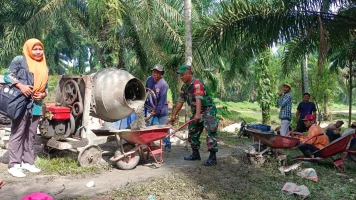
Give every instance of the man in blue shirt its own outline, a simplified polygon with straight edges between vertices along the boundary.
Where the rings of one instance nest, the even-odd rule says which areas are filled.
[[[282,96],[282,93],[279,93],[279,97],[278,104],[280,107],[280,113],[279,117],[281,120],[281,125],[280,134],[283,136],[287,135],[289,128],[290,122],[292,118],[291,114],[292,100],[291,93],[290,95],[291,85],[289,84],[283,84],[283,90],[284,94]]]
[[[295,130],[297,132],[305,132],[306,130],[305,124],[304,124],[303,120],[306,115],[311,114],[315,116],[316,116],[316,107],[314,103],[309,101],[310,99],[310,94],[308,93],[304,93],[303,97],[303,101],[299,103],[296,113],[296,118],[297,126]]]
[[[152,98],[148,98],[145,104],[152,108],[151,113],[148,114],[152,116],[150,120],[148,125],[155,125],[159,124],[161,125],[166,124],[167,120],[168,110],[167,95],[168,89],[168,85],[162,76],[164,74],[164,70],[162,66],[158,64],[157,64],[151,69],[152,75],[153,76],[148,77],[147,81],[146,82],[146,88],[148,88],[152,90],[155,94],[157,98],[157,105],[156,105],[152,102]],[[169,152],[171,151],[171,145],[170,138],[167,138],[162,141],[166,144],[165,145],[164,149]]]

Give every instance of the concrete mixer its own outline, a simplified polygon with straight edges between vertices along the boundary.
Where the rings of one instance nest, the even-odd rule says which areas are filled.
[[[125,118],[132,114],[138,105],[143,105],[146,95],[145,88],[142,82],[126,71],[113,68],[106,68],[92,75],[64,75],[59,77],[56,93],[55,103],[46,103],[43,109],[43,114],[39,128],[41,133],[42,141],[46,148],[53,148],[62,150],[67,149],[76,149],[79,151],[78,160],[82,166],[96,164],[101,161],[101,150],[98,144],[107,142],[110,135],[114,135],[116,133],[108,134],[100,134],[100,120],[112,122]]]

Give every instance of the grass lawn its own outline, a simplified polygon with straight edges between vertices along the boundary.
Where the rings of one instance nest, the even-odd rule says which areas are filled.
[[[282,194],[281,190],[286,182],[292,182],[298,185],[305,185],[310,190],[311,194],[307,199],[356,199],[356,164],[348,160],[346,162],[347,172],[342,172],[334,168],[330,160],[326,160],[319,163],[302,164],[301,168],[314,168],[318,175],[319,181],[315,182],[302,178],[296,174],[298,170],[287,175],[283,175],[278,171],[279,163],[272,156],[268,157],[267,162],[259,167],[250,164],[244,152],[252,143],[251,139],[243,138],[237,139],[232,133],[221,132],[219,137],[225,147],[233,147],[232,153],[226,157],[222,158],[218,156],[218,165],[213,167],[206,167],[202,166],[194,167],[187,166],[183,168],[174,168],[168,173],[162,176],[139,182],[128,182],[126,186],[115,191],[99,195],[107,199],[137,199],[147,200],[150,196],[157,200],[162,199],[242,199],[246,200],[265,199],[284,199],[288,200],[303,199],[298,196]],[[95,167],[82,168],[78,166],[74,157],[60,155],[49,160],[45,157],[36,159],[36,164],[42,168],[45,173],[54,173],[64,175],[70,174],[93,173],[97,173],[99,169]],[[288,164],[292,164],[296,162],[292,158],[300,154],[299,150],[283,150],[282,153],[288,155]],[[93,199],[92,197],[80,196],[75,198],[69,198],[78,200]]]
[[[303,164],[302,168],[314,168],[318,175],[320,181],[316,183],[298,176],[296,172],[287,175],[283,175],[278,171],[279,163],[271,156],[264,165],[260,167],[253,166],[248,161],[244,152],[252,143],[251,139],[243,138],[237,139],[235,135],[231,133],[220,132],[219,137],[223,144],[234,149],[231,155],[223,158],[218,157],[218,165],[213,167],[195,167],[175,168],[169,173],[162,176],[140,182],[130,182],[124,187],[111,193],[102,195],[111,199],[147,199],[150,195],[156,199],[249,199],[253,200],[258,199],[302,199],[297,196],[289,196],[282,193],[281,189],[286,182],[293,182],[299,185],[306,185],[309,189],[312,195],[307,199],[356,199],[356,164],[349,160],[346,161],[347,172],[339,172],[332,164],[330,160],[323,161],[319,163]],[[40,157],[36,159],[36,165],[43,169],[43,173],[64,175],[73,174],[84,174],[98,173],[102,170],[111,166],[89,167],[79,167],[76,156],[66,155],[57,155],[49,160],[47,156]],[[249,123],[260,123],[261,119],[260,108],[258,104],[247,102],[222,102],[217,99],[215,101],[219,108],[218,113],[221,118],[232,123],[237,122],[241,122],[240,118],[244,118]],[[283,150],[282,153],[288,155],[288,164],[292,164],[295,162],[292,158],[300,154],[299,150]],[[275,124],[279,123],[277,108],[273,107],[271,110],[271,122]],[[347,113],[335,113],[333,119],[347,120]],[[346,110],[347,106],[333,104],[331,110]],[[77,197],[76,199],[93,199],[89,197]],[[294,111],[297,105],[293,105]],[[356,120],[355,116],[352,120]]]
[[[205,167],[177,169],[172,170],[171,173],[157,179],[153,179],[138,183],[131,183],[125,187],[113,193],[109,199],[147,199],[151,195],[157,199],[249,199],[253,200],[258,199],[302,199],[301,197],[290,195],[292,196],[285,195],[280,191],[286,182],[292,182],[298,185],[303,185],[307,186],[311,193],[309,199],[356,199],[356,175],[356,163],[347,160],[347,171],[342,173],[334,168],[331,162],[328,160],[319,163],[302,164],[301,168],[314,168],[318,175],[319,180],[317,183],[300,177],[294,172],[288,175],[283,175],[278,171],[279,163],[273,158],[269,158],[267,162],[261,167],[252,166],[248,161],[243,149],[252,143],[247,138],[238,139],[227,133],[222,133],[220,137],[226,145],[232,145],[236,148],[233,154],[227,157],[218,159],[219,165],[212,167]],[[288,155],[288,163],[291,164],[295,162],[291,158],[300,154],[299,150],[284,150],[282,152]]]
[[[106,166],[95,166],[81,167],[78,162],[77,158],[77,154],[72,152],[63,150],[63,151],[58,150],[53,154],[48,154],[48,156],[42,155],[36,158],[35,160],[35,164],[42,169],[43,173],[49,174],[68,175],[83,174],[98,173],[104,168],[105,170]]]

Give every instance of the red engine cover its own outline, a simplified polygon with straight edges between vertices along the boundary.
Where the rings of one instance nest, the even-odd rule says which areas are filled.
[[[55,106],[48,106],[46,109],[47,112],[51,112],[49,113],[52,114],[51,118],[55,120],[66,120],[70,119],[70,117],[71,109],[69,107]]]

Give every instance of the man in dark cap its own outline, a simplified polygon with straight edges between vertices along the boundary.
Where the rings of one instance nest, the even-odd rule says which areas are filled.
[[[164,70],[162,66],[160,64],[156,64],[151,70],[152,74],[152,76],[148,77],[147,81],[146,82],[146,88],[148,88],[152,90],[155,94],[157,98],[157,105],[154,105],[152,98],[152,97],[148,98],[145,104],[152,108],[154,108],[153,109],[150,114],[152,117],[150,120],[148,125],[157,125],[157,124],[161,125],[166,124],[167,120],[168,110],[167,95],[168,89],[168,85],[162,76],[164,74]],[[165,150],[169,152],[171,151],[171,145],[170,138],[167,138],[162,141],[165,143],[164,151]]]
[[[192,117],[195,121],[189,124],[188,142],[190,142],[193,153],[189,156],[184,157],[184,160],[201,160],[200,153],[199,154],[200,143],[199,139],[202,132],[205,128],[207,132],[207,138],[206,140],[210,155],[208,159],[204,164],[206,166],[212,166],[217,164],[216,153],[218,151],[217,140],[218,119],[216,118],[216,114],[217,110],[214,103],[212,99],[209,95],[207,89],[201,80],[194,78],[192,73],[191,66],[182,65],[177,72],[184,84],[181,89],[180,96],[179,98],[171,119],[175,120],[177,115],[179,111],[182,107],[184,102],[187,102],[191,109],[193,115]]]

